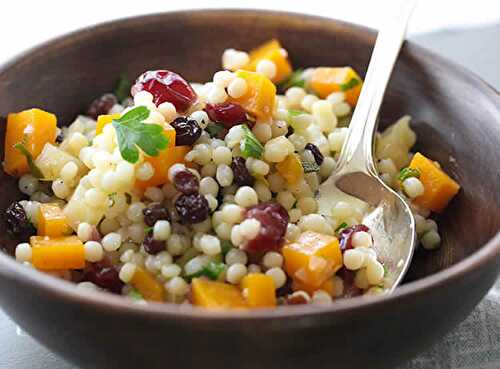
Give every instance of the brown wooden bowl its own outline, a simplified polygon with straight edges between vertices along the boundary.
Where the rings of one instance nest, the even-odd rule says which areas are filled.
[[[71,284],[24,267],[5,254],[0,255],[0,298],[3,309],[24,329],[49,348],[84,368],[307,368],[389,368],[413,356],[430,345],[466,317],[493,284],[498,275],[500,263],[500,199],[498,166],[500,162],[500,98],[493,89],[466,70],[409,42],[403,49],[391,82],[382,114],[383,125],[407,113],[414,116],[413,126],[419,135],[418,148],[440,162],[462,186],[461,192],[438,221],[444,240],[441,250],[434,252],[417,252],[405,284],[389,297],[343,300],[327,307],[301,306],[246,312],[211,312],[189,307],[164,304],[132,305],[124,299],[106,294],[83,294]],[[67,124],[96,96],[111,89],[115,78],[124,71],[131,79],[148,69],[165,68],[177,71],[192,81],[206,81],[220,66],[221,53],[226,48],[248,49],[272,37],[278,37],[286,47],[295,66],[352,65],[362,73],[366,70],[375,35],[370,30],[334,20],[287,13],[246,10],[203,10],[160,14],[117,21],[79,31],[39,46],[0,68],[0,116],[34,106],[55,112],[63,125]],[[4,209],[12,200],[21,197],[13,179],[0,173],[0,208]],[[8,239],[2,223],[0,241],[8,250],[14,242]]]

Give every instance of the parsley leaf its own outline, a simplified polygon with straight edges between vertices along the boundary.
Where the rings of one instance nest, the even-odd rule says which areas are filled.
[[[284,91],[292,87],[299,87],[304,88],[305,86],[305,80],[303,77],[303,71],[302,69],[298,69],[292,73],[286,81],[282,82],[279,86],[280,90]]]
[[[189,280],[193,278],[200,277],[204,276],[212,280],[217,280],[220,274],[224,271],[226,267],[224,263],[211,261],[208,265],[205,266],[197,272],[194,273],[185,277]]]
[[[240,144],[241,153],[244,158],[252,157],[260,159],[262,155],[264,150],[263,145],[258,140],[252,132],[246,125],[241,125],[244,132],[243,138]]]
[[[351,89],[360,84],[360,80],[356,78],[351,78],[349,81],[343,84],[340,84],[340,87],[341,91],[345,91],[344,92]]]
[[[153,231],[154,227],[152,226],[148,226],[150,227],[145,227],[144,230],[144,232],[146,235]]]
[[[125,75],[121,75],[118,80],[115,88],[114,93],[117,98],[118,101],[121,102],[130,96],[130,92],[131,84],[127,77]]]
[[[347,228],[348,224],[345,222],[341,223],[335,230],[335,233],[339,233],[340,232],[345,228]]]
[[[398,180],[402,182],[407,179],[413,177],[420,178],[420,172],[418,169],[414,168],[407,167],[402,169],[401,170],[398,175]]]
[[[169,140],[163,133],[163,128],[157,124],[147,124],[142,122],[149,117],[150,112],[148,108],[143,106],[139,106],[129,111],[119,119],[113,120],[112,124],[116,131],[117,138],[121,156],[127,161],[133,164],[137,162],[139,158],[139,152],[137,146],[150,156],[158,156],[159,151],[167,147]]]
[[[24,143],[19,142],[14,145],[14,148],[18,150],[21,154],[25,156],[32,175],[37,178],[41,179],[44,178],[43,174],[36,164],[35,163],[32,155],[26,147]]]
[[[217,136],[220,132],[224,130],[224,126],[222,124],[214,123],[210,123],[205,129],[209,134],[211,138],[213,138]]]
[[[320,166],[315,162],[302,160],[301,163],[304,170],[304,173],[308,173],[317,172],[320,170]]]
[[[232,241],[226,240],[221,240],[221,252],[224,256],[235,246],[230,242]]]

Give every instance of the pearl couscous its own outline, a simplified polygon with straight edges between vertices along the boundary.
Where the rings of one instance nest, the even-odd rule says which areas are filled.
[[[222,55],[222,69],[207,83],[189,83],[178,74],[165,70],[147,71],[137,78],[130,90],[125,79],[114,94],[106,94],[92,102],[85,115],[78,116],[70,126],[59,128],[55,115],[36,108],[8,115],[4,171],[19,178],[18,185],[26,199],[12,203],[6,211],[7,228],[19,241],[14,255],[19,262],[77,283],[82,290],[107,291],[140,302],[188,303],[208,308],[252,308],[302,304],[329,304],[339,298],[384,293],[386,271],[368,227],[362,223],[367,210],[357,202],[340,201],[333,205],[331,214],[320,214],[315,196],[321,183],[333,173],[348,130],[349,120],[364,82],[351,67],[317,67],[293,71],[287,53],[277,40],[272,40],[249,53],[228,48]],[[442,171],[439,164],[411,150],[417,138],[406,115],[377,135],[375,151],[380,178],[406,198],[415,215],[417,231],[423,249],[437,249],[441,240],[436,223],[428,216],[443,210],[460,186]]]

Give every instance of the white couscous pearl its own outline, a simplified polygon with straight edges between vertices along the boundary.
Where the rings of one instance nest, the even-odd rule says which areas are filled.
[[[152,178],[154,174],[155,171],[152,165],[149,162],[145,162],[141,164],[136,168],[136,178],[142,181],[146,181]]]
[[[204,254],[211,256],[215,255],[220,254],[221,250],[220,240],[216,237],[211,235],[203,235],[200,240],[199,243],[201,249]]]
[[[301,102],[301,106],[305,111],[310,112],[312,111],[312,106],[315,102],[319,100],[320,99],[316,96],[311,94],[308,94],[303,98]]]
[[[235,264],[230,265],[226,273],[226,279],[229,283],[234,284],[239,284],[242,279],[247,273],[247,267],[243,264],[239,263],[235,263]]]
[[[204,177],[213,177],[216,175],[216,171],[217,167],[214,163],[206,163],[201,169],[201,176]]]
[[[353,210],[350,204],[344,201],[338,201],[334,206],[332,210],[332,216],[337,218],[341,218],[342,219],[347,218],[352,215]]]
[[[143,218],[143,210],[146,206],[144,203],[140,202],[135,202],[130,205],[127,210],[127,218],[131,221],[135,223],[140,222]]]
[[[193,230],[197,232],[206,233],[210,231],[212,227],[212,225],[210,219],[209,220],[208,218],[203,221],[198,223],[192,224],[192,226]]]
[[[333,294],[335,297],[339,297],[343,295],[344,291],[344,284],[343,279],[338,276],[334,276],[333,279]]]
[[[283,206],[286,210],[290,210],[293,206],[295,204],[296,200],[293,194],[289,191],[283,191],[279,192],[276,198],[277,202]]]
[[[153,102],[153,96],[150,92],[144,90],[137,92],[134,96],[134,104],[136,105],[140,105]]]
[[[209,207],[212,212],[216,210],[218,206],[218,201],[213,195],[209,194],[208,195],[204,195],[204,196],[208,203]]]
[[[350,270],[356,270],[360,269],[363,265],[365,260],[365,254],[362,252],[358,250],[354,249],[349,249],[344,252],[343,258],[343,262],[346,268]]]
[[[155,240],[162,241],[166,241],[170,237],[171,231],[171,226],[168,220],[159,220],[157,221],[156,221],[153,227],[153,237]]]
[[[326,292],[322,290],[319,290],[314,292],[311,299],[311,303],[312,303],[316,305],[324,305],[329,304],[333,301],[332,300],[331,296]]]
[[[205,129],[210,121],[210,120],[207,113],[205,111],[201,110],[193,112],[190,116],[190,119],[192,119],[196,121],[202,129]]]
[[[231,265],[239,263],[244,265],[247,263],[248,259],[246,252],[242,250],[235,248],[231,248],[233,249],[229,250],[225,257],[225,261],[227,265]]]
[[[235,74],[229,71],[223,70],[224,71],[219,71],[214,74],[213,79],[213,83],[223,88],[227,88],[231,81],[235,79]]]
[[[232,169],[226,164],[219,164],[217,168],[216,174],[216,178],[218,182],[222,187],[226,187],[231,185],[233,181],[234,177]]]
[[[244,209],[238,205],[234,204],[226,204],[222,209],[222,221],[232,224],[239,223],[242,221],[243,217],[243,211]]]
[[[120,234],[113,232],[111,232],[104,236],[101,242],[104,249],[105,250],[109,252],[111,251],[115,251],[120,248],[122,241]]]
[[[423,185],[422,183],[418,178],[414,177],[410,177],[410,178],[405,179],[402,184],[404,192],[412,199],[413,199],[424,194],[425,190]]]
[[[170,122],[176,118],[177,114],[176,109],[174,105],[172,103],[168,102],[164,102],[157,106],[158,113],[159,112],[163,116],[166,122]]]
[[[102,260],[104,254],[102,245],[98,242],[94,241],[87,241],[84,245],[84,251],[85,259],[90,262],[97,262],[101,260]]]
[[[312,104],[311,111],[312,109],[312,114],[315,119],[316,124],[320,127],[321,131],[327,133],[332,132],[336,128],[337,124],[337,118],[332,109],[332,104],[325,100],[318,100]]]
[[[114,218],[105,218],[101,223],[99,227],[102,234],[107,234],[115,231],[120,228],[120,224],[118,220]]]
[[[372,285],[376,285],[382,282],[382,280],[384,276],[384,268],[382,264],[374,259],[370,259],[366,267],[366,275],[368,282]]]
[[[317,211],[318,207],[317,202],[314,198],[310,197],[303,197],[298,200],[297,205],[298,207],[304,215],[313,213]]]
[[[289,88],[285,93],[286,98],[287,96],[288,102],[288,106],[291,108],[299,108],[301,104],[301,102],[306,95],[306,91],[303,88],[294,86],[294,87]]]
[[[270,201],[272,197],[272,194],[266,184],[261,181],[257,181],[254,186],[254,188],[258,196],[259,200],[263,202]]]
[[[337,153],[341,151],[342,147],[347,136],[348,130],[347,128],[343,127],[338,129],[337,129],[328,135],[328,139],[330,147],[330,150]]]
[[[370,283],[368,281],[367,277],[366,268],[365,268],[358,270],[355,275],[354,282],[355,286],[361,289],[365,289],[369,287]]]
[[[270,79],[273,79],[276,75],[277,72],[277,68],[274,62],[268,59],[263,59],[257,63],[256,68],[256,72],[264,74],[264,75]]]
[[[211,177],[205,177],[200,180],[199,190],[200,194],[207,195],[211,195],[215,197],[216,197],[219,191],[219,186],[216,180]]]
[[[265,274],[273,279],[274,283],[276,289],[281,288],[286,282],[287,277],[283,270],[279,267],[273,267],[268,270],[267,270]]]
[[[189,242],[186,237],[178,234],[172,234],[169,238],[167,242],[167,250],[171,255],[176,256],[181,255],[184,251],[185,249],[189,247]]]
[[[21,243],[16,246],[15,253],[16,260],[20,262],[31,262],[32,256],[32,249],[30,244],[28,243]]]
[[[223,240],[230,240],[231,238],[232,224],[231,224],[223,222],[214,227],[214,229],[218,237]]]
[[[436,230],[430,230],[424,234],[420,240],[421,243],[424,249],[431,250],[433,250],[439,247],[441,242],[441,238],[439,234]]]
[[[266,123],[256,123],[252,129],[252,132],[261,143],[265,143],[272,138],[272,130],[270,124]]]
[[[352,243],[353,247],[357,248],[358,247],[371,247],[373,242],[372,240],[372,236],[367,232],[363,231],[358,231],[360,232],[355,232],[352,237]]]
[[[262,265],[267,269],[269,269],[275,267],[282,267],[283,263],[283,257],[280,253],[273,251],[268,251],[264,256],[262,260]]]
[[[348,115],[351,111],[352,110],[349,104],[345,102],[338,102],[340,103],[336,103],[332,104],[332,108],[334,112],[337,117],[342,117]]]
[[[345,93],[343,92],[333,92],[326,97],[326,98],[330,103],[334,104],[342,102],[345,100]]]
[[[117,165],[115,171],[115,173],[117,177],[121,182],[125,183],[129,183],[133,181],[134,179],[134,172],[135,170],[134,165],[126,161],[122,160]]]
[[[247,90],[247,84],[245,80],[243,78],[237,77],[232,80],[229,84],[227,88],[228,94],[233,98],[239,98],[246,94]]]
[[[250,60],[249,56],[246,52],[240,51],[233,49],[226,49],[222,56],[222,62],[223,68],[233,71],[240,69],[244,67],[248,64]]]
[[[286,240],[293,242],[293,241],[297,240],[300,235],[301,231],[299,227],[297,225],[290,223],[289,223],[287,227],[286,233],[285,236]]]
[[[252,187],[246,186],[241,186],[237,191],[235,195],[235,203],[243,207],[248,207],[259,204],[258,203],[258,196],[256,192]]]
[[[188,293],[189,291],[189,284],[182,278],[178,276],[177,276],[166,282],[165,287],[168,292],[173,295],[178,296],[182,296]]]
[[[63,180],[59,179],[52,182],[52,189],[55,195],[59,198],[63,199],[69,196],[70,192],[69,188]]]
[[[233,245],[237,246],[241,245],[244,241],[244,237],[242,236],[240,227],[239,225],[235,225],[231,230],[231,241],[233,244]]]
[[[91,282],[85,281],[77,284],[77,288],[81,290],[92,291],[98,291],[99,289],[99,287],[93,283]]]
[[[331,157],[327,156],[328,157],[325,157],[323,162],[320,167],[320,174],[323,179],[329,177],[335,168],[336,164],[335,159]]]
[[[217,85],[213,85],[209,90],[207,98],[209,103],[213,104],[224,103],[228,96],[224,88]]]
[[[125,283],[129,283],[132,279],[135,273],[136,269],[136,265],[130,262],[128,262],[124,264],[120,270],[119,275],[120,280],[121,280]]]
[[[267,141],[264,147],[264,157],[266,161],[275,163],[283,161],[289,154],[293,153],[295,149],[293,145],[285,136],[280,136]]]
[[[74,132],[70,137],[68,143],[69,147],[76,156],[78,156],[80,152],[84,147],[88,146],[88,140],[86,136],[79,132]]]
[[[83,242],[84,242],[88,241],[91,237],[92,233],[92,227],[89,223],[83,222],[78,225],[77,231],[77,235],[79,239]]]
[[[248,267],[248,271],[249,275],[251,273],[260,273],[261,271],[261,269],[259,265],[255,264],[250,264]]]
[[[273,138],[280,137],[285,137],[285,136],[288,131],[288,125],[286,121],[282,120],[279,120],[271,122],[271,126],[272,136]]]
[[[259,234],[261,227],[261,225],[259,221],[255,219],[246,219],[241,223],[239,227],[241,236],[248,240],[251,240],[255,238]]]
[[[165,265],[161,267],[161,273],[165,278],[170,279],[176,277],[180,275],[182,270],[181,269],[177,264],[171,264],[169,265]]]
[[[243,138],[245,133],[241,125],[237,125],[230,128],[224,139],[226,143],[226,145],[230,148],[237,146],[239,147],[240,143]]]
[[[186,170],[186,168],[184,164],[177,163],[177,164],[172,165],[169,169],[167,175],[170,182],[173,182],[174,177],[177,172],[184,171]]]
[[[302,214],[301,210],[297,208],[293,208],[288,211],[290,222],[294,223],[298,222],[302,215]]]
[[[215,164],[218,165],[223,164],[230,165],[232,161],[232,153],[231,151],[228,147],[222,146],[215,148],[212,153],[212,158]]]
[[[329,234],[333,234],[332,228],[325,219],[324,217],[318,214],[307,214],[309,215],[302,216],[298,224],[299,228],[303,231],[312,231],[320,233]]]
[[[164,198],[164,194],[162,190],[160,188],[156,187],[148,187],[144,193],[144,197],[154,202],[162,202]]]
[[[78,172],[78,167],[73,161],[69,161],[69,162],[65,164],[61,170],[60,175],[62,180],[68,182],[72,181],[76,176]]]

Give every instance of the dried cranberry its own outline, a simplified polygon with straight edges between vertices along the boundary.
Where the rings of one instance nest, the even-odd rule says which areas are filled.
[[[169,102],[173,104],[178,112],[186,112],[198,97],[192,87],[179,75],[173,72],[166,70],[157,70],[155,71],[147,71],[138,77],[134,86],[131,87],[131,93],[134,97],[136,93],[143,90],[150,92],[153,96],[153,101],[157,106],[164,102]]]
[[[361,295],[362,291],[357,287],[356,286],[354,282],[355,276],[355,272],[347,269],[348,268],[343,267],[335,274],[338,276],[343,280],[343,286],[344,284],[343,293],[342,297],[347,297],[347,298]]]
[[[199,192],[199,182],[198,177],[191,172],[187,170],[182,170],[176,172],[173,178],[173,183],[175,188],[180,192],[187,195]]]
[[[185,117],[177,117],[171,124],[174,128],[176,132],[176,146],[193,145],[196,141],[200,137],[202,133],[202,129],[196,121],[192,119],[188,119]]]
[[[14,202],[5,210],[5,219],[7,231],[13,236],[25,239],[32,235],[36,234],[36,229],[30,221],[22,205],[18,202]]]
[[[226,103],[212,104],[206,104],[205,110],[211,120],[218,123],[221,123],[224,127],[228,129],[236,125],[247,121],[246,112],[241,106],[235,103],[225,102]]]
[[[115,95],[110,93],[107,93],[96,99],[91,103],[88,109],[86,114],[91,117],[95,120],[97,119],[99,115],[103,115],[108,114],[114,105],[118,103],[117,99]]]
[[[160,252],[165,250],[166,246],[165,241],[161,241],[153,239],[153,233],[151,230],[146,236],[143,242],[144,250],[148,253],[154,255],[158,254]]]
[[[293,293],[287,296],[286,299],[286,305],[297,305],[308,304],[309,300],[307,294],[303,292],[298,292],[300,293]]]
[[[196,194],[184,195],[179,196],[175,202],[175,207],[182,221],[189,224],[199,223],[203,221],[208,218],[210,211],[208,202],[204,196],[198,193],[194,193]]]
[[[143,209],[144,220],[145,224],[151,227],[159,220],[170,220],[168,209],[158,203],[154,203]]]
[[[273,250],[278,250],[282,247],[289,219],[288,213],[284,207],[277,203],[268,202],[259,204],[247,209],[245,214],[245,218],[250,219],[255,219],[259,221],[261,225],[259,234],[252,240],[246,242],[245,249],[250,252],[257,252]]]
[[[95,263],[87,263],[87,264],[84,270],[83,279],[85,281],[89,281],[104,289],[105,289],[113,293],[120,294],[123,287],[124,283],[120,280],[118,271],[113,267],[109,261],[105,260]]]
[[[311,143],[307,143],[305,147],[305,149],[310,151],[312,154],[314,158],[317,165],[321,165],[323,163],[324,157],[323,155],[317,146]]]
[[[253,186],[255,180],[248,170],[245,163],[245,159],[242,157],[233,157],[232,161],[231,166],[234,176],[234,181],[236,185],[241,186]]]
[[[343,252],[349,249],[353,248],[352,243],[352,237],[354,233],[362,231],[367,232],[369,232],[369,228],[366,225],[362,224],[358,224],[350,227],[345,228],[340,232],[339,237],[340,243],[340,247],[342,251]]]
[[[276,290],[276,293],[277,297],[285,297],[288,295],[293,293],[292,284],[292,280],[289,278],[288,278],[284,285]]]

